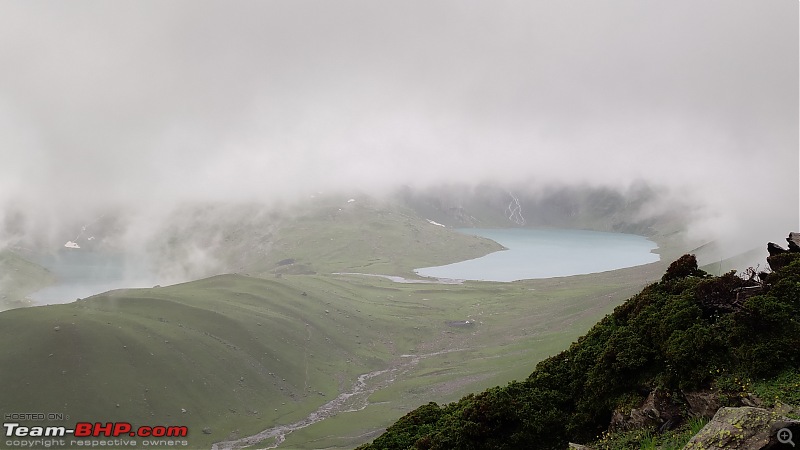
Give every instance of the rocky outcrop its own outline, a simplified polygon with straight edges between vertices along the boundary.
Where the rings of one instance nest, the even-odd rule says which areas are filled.
[[[786,240],[788,244],[788,250],[778,245],[771,242],[768,243],[767,248],[769,255],[767,259],[769,265],[772,270],[775,271],[787,265],[796,258],[800,256],[800,233],[790,232]]]
[[[664,431],[675,427],[689,417],[699,417],[711,419],[723,405],[717,393],[710,391],[684,391],[674,394],[669,394],[657,389],[651,391],[640,407],[631,409],[629,415],[619,410],[613,413],[609,431],[621,431],[639,429]],[[739,399],[742,406],[762,407],[764,402],[754,394],[749,394]],[[783,415],[788,414],[785,409],[781,410],[775,409],[778,414]]]
[[[778,445],[777,432],[783,428],[788,428],[793,431],[794,435],[800,437],[800,421],[785,417],[776,412],[761,408],[747,407],[724,407],[719,409],[710,422],[694,436],[683,449],[690,450],[714,450],[731,449],[754,450],[770,449]]]
[[[800,252],[800,233],[790,232],[787,240],[790,253],[791,252]]]
[[[712,418],[722,405],[718,396],[712,392],[706,391],[699,391],[695,392],[683,392],[683,395],[689,410],[689,415],[691,416],[707,418]]]
[[[631,409],[630,414],[627,415],[620,411],[613,412],[611,423],[609,427],[610,431],[620,431],[636,429],[657,429],[661,431],[671,429],[680,422],[682,418],[680,405],[672,396],[660,390],[656,389],[649,393],[646,399],[640,407]]]

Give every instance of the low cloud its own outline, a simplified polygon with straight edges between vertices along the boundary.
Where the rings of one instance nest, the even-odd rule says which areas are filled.
[[[696,205],[694,232],[757,241],[776,240],[798,224],[798,11],[797,2],[680,1],[657,4],[637,1],[439,2],[288,1],[280,2],[173,1],[168,3],[114,2],[50,3],[25,0],[0,4],[0,58],[10,70],[0,71],[0,203],[4,205],[2,241],[22,232],[41,235],[112,208],[149,212],[168,211],[185,202],[268,202],[297,200],[319,191],[385,192],[402,185],[426,187],[449,183],[502,183],[540,187],[554,184],[611,186],[622,190],[641,181],[665,188],[679,203]]]

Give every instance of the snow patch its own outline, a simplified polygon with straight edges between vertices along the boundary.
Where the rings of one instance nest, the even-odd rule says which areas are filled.
[[[352,198],[348,200],[347,203],[352,203],[356,201],[354,198]]]
[[[71,241],[67,241],[63,246],[67,248],[80,249],[80,246],[75,242]]]
[[[430,224],[442,227],[446,227],[446,226],[442,224],[429,219],[426,219]]]

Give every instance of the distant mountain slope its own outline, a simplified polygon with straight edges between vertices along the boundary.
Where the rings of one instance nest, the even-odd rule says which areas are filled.
[[[420,215],[450,226],[459,227],[527,227],[574,228],[630,233],[650,236],[677,231],[685,225],[686,218],[677,210],[658,211],[654,206],[660,199],[661,193],[643,184],[624,191],[600,187],[552,186],[535,190],[522,186],[514,188],[503,188],[495,185],[463,186],[451,186],[425,190],[406,189],[397,193],[403,202]]]
[[[276,231],[271,255],[273,264],[281,260],[289,259],[307,270],[325,272],[357,272],[412,276],[415,268],[433,266],[474,258],[503,249],[500,245],[488,239],[460,234],[433,223],[413,211],[390,202],[383,202],[367,198],[358,198],[353,200],[318,205],[306,214],[298,215],[289,225],[283,226]],[[278,267],[273,269],[279,272],[292,269]]]
[[[28,295],[48,285],[54,281],[54,276],[44,268],[20,256],[10,249],[0,250],[0,311],[8,309],[29,306],[29,303],[25,300]]]

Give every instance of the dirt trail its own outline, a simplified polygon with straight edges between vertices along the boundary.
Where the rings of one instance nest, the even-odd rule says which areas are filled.
[[[326,403],[300,421],[291,424],[281,425],[266,429],[254,435],[234,440],[220,442],[212,444],[212,450],[238,450],[255,445],[271,438],[275,439],[274,443],[262,449],[272,449],[278,447],[286,438],[288,434],[344,412],[360,411],[369,405],[368,397],[373,393],[388,386],[396,380],[397,376],[406,373],[418,364],[420,360],[430,357],[463,350],[464,349],[450,349],[421,355],[406,354],[393,361],[388,368],[359,375],[351,390],[340,394],[334,399]]]

